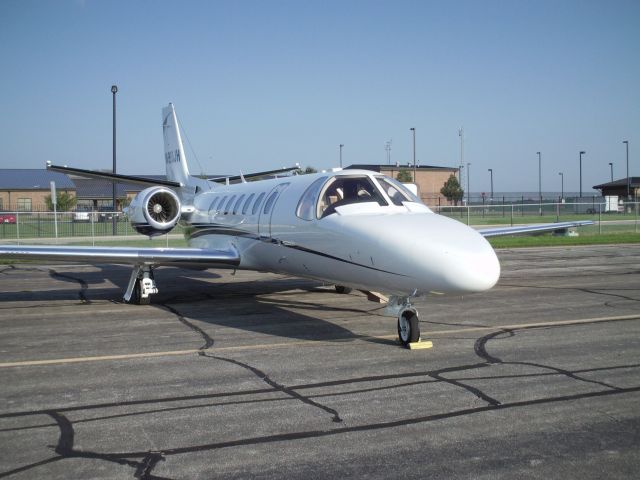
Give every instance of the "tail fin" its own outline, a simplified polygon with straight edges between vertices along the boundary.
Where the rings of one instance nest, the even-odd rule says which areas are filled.
[[[163,118],[163,129],[166,170],[167,180],[177,182],[184,186],[191,184],[191,179],[185,155],[179,127],[174,107],[171,102],[167,107],[163,108],[162,112]]]

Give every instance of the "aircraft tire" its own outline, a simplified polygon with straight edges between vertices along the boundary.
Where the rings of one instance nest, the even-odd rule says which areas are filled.
[[[342,294],[348,294],[352,292],[352,288],[340,285],[335,285],[335,289],[337,293]]]
[[[406,309],[401,312],[398,317],[398,324],[397,324],[399,340],[406,348],[411,343],[419,342],[420,338],[420,327],[417,312],[411,309]]]
[[[149,305],[150,303],[150,295],[145,298],[142,297],[142,293],[141,280],[137,279],[135,283],[135,285],[133,295],[133,299],[135,304],[140,305]]]

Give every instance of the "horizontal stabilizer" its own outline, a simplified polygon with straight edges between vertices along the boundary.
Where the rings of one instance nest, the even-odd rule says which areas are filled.
[[[270,175],[275,175],[289,172],[300,169],[300,165],[296,165],[291,167],[286,167],[279,169],[272,170],[247,174],[243,174],[235,176],[223,177],[210,178],[209,181],[220,183],[226,183],[228,179],[229,183],[240,181],[244,179],[258,178]]]
[[[567,230],[569,228],[585,226],[594,224],[594,221],[575,221],[573,222],[566,222],[531,225],[526,225],[510,227],[502,227],[483,229],[478,230],[479,233],[486,237],[535,233],[550,232]]]
[[[47,165],[48,170],[75,175],[85,178],[106,180],[114,182],[127,183],[148,186],[154,186],[181,187],[180,183],[172,181],[125,175],[75,168],[63,166]]]
[[[8,260],[15,259],[22,259],[89,263],[93,264],[108,263],[142,265],[191,266],[195,265],[216,268],[233,268],[239,266],[240,258],[238,252],[232,249],[226,250],[214,250],[194,248],[148,248],[114,247],[48,246],[0,245],[0,258]]]

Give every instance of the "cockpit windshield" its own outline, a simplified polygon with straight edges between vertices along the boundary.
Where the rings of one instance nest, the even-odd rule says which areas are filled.
[[[370,177],[365,175],[358,175],[356,176],[336,176],[327,183],[320,195],[317,208],[317,214],[318,218],[322,218],[334,213],[336,208],[344,205],[365,202],[375,202],[382,206],[388,205],[382,194],[372,181]]]
[[[404,201],[422,203],[422,201],[407,188],[395,179],[381,175],[375,177],[394,204],[398,206],[402,206]]]
[[[403,206],[403,202],[423,203],[414,194],[403,185],[394,179],[381,175],[375,175],[376,183],[370,175],[359,175],[336,175],[332,177],[324,176],[316,179],[303,193],[297,205],[296,214],[299,218],[309,221],[326,217],[336,212],[336,208],[346,205],[361,203],[376,204],[383,207],[390,205],[380,188],[382,188],[393,204],[397,206]]]

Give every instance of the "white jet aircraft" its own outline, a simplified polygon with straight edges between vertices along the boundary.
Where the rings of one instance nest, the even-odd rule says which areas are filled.
[[[189,173],[174,107],[170,104],[162,110],[167,181],[47,165],[52,170],[98,178],[148,185],[130,204],[128,212],[130,222],[139,233],[150,236],[166,234],[180,222],[188,227],[190,248],[149,248],[32,246],[16,245],[0,246],[0,257],[100,263],[132,264],[133,270],[123,299],[130,303],[149,304],[151,295],[157,292],[152,270],[160,265],[242,269],[273,272],[315,279],[336,285],[336,291],[343,293],[355,288],[379,296],[390,295],[387,314],[396,316],[400,341],[405,345],[420,340],[418,312],[411,302],[415,297],[432,292],[445,293],[481,292],[494,287],[500,275],[500,265],[494,250],[484,237],[520,233],[561,230],[593,222],[569,222],[541,225],[474,230],[460,222],[434,213],[403,185],[393,179],[375,172],[362,170],[344,170],[247,182],[240,176],[241,183],[230,184],[228,179],[213,181],[193,177]]]

